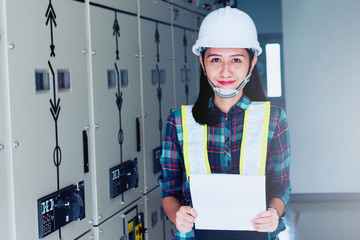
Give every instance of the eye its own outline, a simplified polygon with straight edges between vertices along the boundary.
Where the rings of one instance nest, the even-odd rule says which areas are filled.
[[[214,62],[220,62],[221,61],[220,58],[213,58],[209,61]]]
[[[235,63],[240,63],[242,61],[240,59],[236,58],[235,58],[231,61]]]

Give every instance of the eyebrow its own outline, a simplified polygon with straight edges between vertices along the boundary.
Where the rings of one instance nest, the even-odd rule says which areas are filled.
[[[241,57],[245,57],[245,55],[243,54],[232,54],[234,55],[230,55],[230,57],[234,57],[238,56]],[[207,57],[222,56],[221,54],[217,54],[213,53],[215,54],[209,54]]]

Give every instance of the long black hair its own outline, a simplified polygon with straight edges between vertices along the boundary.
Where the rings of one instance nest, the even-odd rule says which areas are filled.
[[[219,113],[213,110],[208,108],[209,99],[214,96],[214,92],[209,83],[201,66],[200,89],[198,97],[193,107],[192,112],[194,119],[199,123],[203,125],[204,124],[211,126],[218,124],[220,122],[220,118]],[[243,93],[253,101],[265,101],[267,100],[265,92],[261,82],[260,76],[256,65],[255,65],[251,76],[249,81],[244,88]],[[246,49],[250,57],[250,63],[249,70],[254,56],[253,50]],[[202,54],[202,59],[204,59],[204,51]]]

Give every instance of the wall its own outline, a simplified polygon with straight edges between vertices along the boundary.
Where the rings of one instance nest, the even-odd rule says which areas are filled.
[[[360,2],[355,0],[337,1],[339,0],[318,1],[305,0],[301,1],[282,1],[285,78],[286,82],[286,105],[290,128],[292,146],[291,169],[291,176],[293,188],[293,193],[360,193],[360,177],[358,173],[360,168],[360,127],[358,120],[360,116],[358,95],[360,70],[358,66],[359,62],[360,48],[359,44],[360,32],[358,25],[360,18],[358,11],[360,7]]]
[[[281,0],[254,0],[250,1],[246,0],[237,0],[237,5],[239,9],[247,13],[254,21],[257,28],[258,34],[265,34],[282,33],[281,5]]]

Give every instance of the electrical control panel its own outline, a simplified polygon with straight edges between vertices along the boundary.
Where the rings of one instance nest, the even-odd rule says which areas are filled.
[[[145,233],[144,224],[144,214],[142,213],[140,213],[128,222],[128,240],[144,240],[144,231]]]
[[[129,160],[114,167],[110,168],[109,173],[110,179],[109,177],[110,183],[110,197],[111,199],[121,194],[127,190],[131,188],[137,188],[138,186],[139,177],[138,168],[138,162],[136,157],[134,160]]]
[[[78,186],[72,185],[48,195],[42,198],[38,199],[37,203],[38,207],[38,218],[39,238],[43,238],[48,235],[71,222],[74,221],[83,219],[85,216],[85,212],[84,183],[83,181],[79,183],[78,182]]]
[[[162,152],[162,148],[160,147],[153,149],[153,173],[156,174],[161,171],[161,167],[160,160]]]

